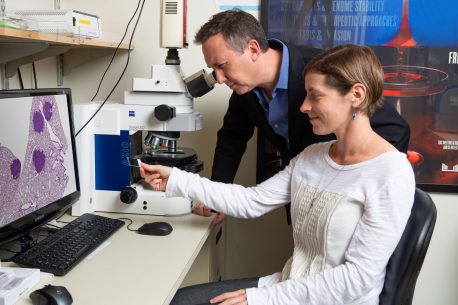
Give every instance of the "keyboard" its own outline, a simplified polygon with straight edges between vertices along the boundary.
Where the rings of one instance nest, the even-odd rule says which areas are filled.
[[[46,237],[35,246],[21,253],[12,259],[17,264],[29,267],[38,268],[42,271],[61,276],[67,273],[96,248],[106,240],[124,224],[122,220],[110,218],[93,214],[83,214],[54,233]]]

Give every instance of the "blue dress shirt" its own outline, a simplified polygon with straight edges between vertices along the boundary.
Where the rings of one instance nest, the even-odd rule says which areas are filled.
[[[267,119],[269,123],[277,134],[288,140],[288,82],[289,60],[289,54],[287,46],[282,42],[276,39],[276,41],[281,43],[283,47],[282,56],[282,63],[281,63],[279,79],[272,93],[272,98],[270,102],[259,87],[254,88],[253,90],[258,97]]]

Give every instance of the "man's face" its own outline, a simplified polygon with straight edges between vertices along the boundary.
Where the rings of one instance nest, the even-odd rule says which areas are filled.
[[[202,49],[207,66],[215,71],[217,82],[221,84],[224,83],[238,94],[243,94],[252,90],[257,84],[257,80],[255,76],[255,60],[253,60],[253,55],[249,48],[245,48],[243,54],[239,53],[228,46],[224,40],[222,34],[217,34],[210,37],[206,42],[202,44]]]

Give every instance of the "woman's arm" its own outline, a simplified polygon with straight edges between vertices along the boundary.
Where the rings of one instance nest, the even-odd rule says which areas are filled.
[[[181,196],[189,198],[197,202],[205,202],[207,207],[238,218],[253,218],[258,217],[287,203],[290,201],[290,166],[271,178],[260,184],[254,187],[244,187],[240,185],[223,183],[211,181],[196,174],[187,172],[174,168],[169,178],[166,189],[166,196]]]
[[[205,202],[207,207],[235,217],[244,218],[253,218],[258,217],[289,202],[290,201],[291,177],[291,173],[299,157],[299,156],[292,160],[286,168],[269,179],[254,187],[244,187],[240,185],[223,183],[211,181],[198,175],[177,169],[159,165],[152,165],[141,163],[140,173],[146,182],[156,191],[166,191],[166,196],[181,196],[190,198],[196,202]]]

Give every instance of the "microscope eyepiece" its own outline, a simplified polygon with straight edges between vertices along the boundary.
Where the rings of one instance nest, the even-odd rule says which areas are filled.
[[[184,79],[185,85],[189,93],[193,97],[198,97],[202,96],[210,91],[214,88],[214,84],[217,82],[215,72],[208,73],[203,69]]]

